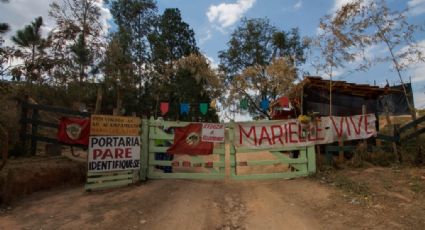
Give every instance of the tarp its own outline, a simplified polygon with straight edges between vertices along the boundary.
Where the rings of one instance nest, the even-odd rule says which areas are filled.
[[[366,113],[372,113],[383,114],[385,111],[385,105],[387,105],[390,115],[406,115],[410,114],[409,108],[404,94],[402,91],[402,85],[390,87],[388,88],[391,89],[399,91],[399,92],[383,95],[376,98],[366,98],[361,96],[351,95],[347,93],[333,92],[332,95],[332,111],[334,116],[341,116],[362,115],[362,106],[366,104]],[[317,112],[322,116],[329,116],[329,91],[325,89],[315,88],[304,88],[303,97],[303,109],[304,113]],[[413,100],[411,84],[405,84],[405,86],[409,96],[409,101],[413,104]]]
[[[388,87],[391,89],[395,89],[400,91],[400,93],[395,93],[381,96],[379,100],[378,101],[378,107],[377,109],[379,114],[384,114],[385,112],[385,107],[387,106],[389,114],[392,115],[410,115],[410,112],[406,98],[404,94],[403,89],[401,85],[397,85],[399,86]],[[412,88],[410,83],[406,84],[405,83],[405,87],[408,95],[409,101],[414,108],[414,105],[412,89]]]
[[[341,117],[334,116],[328,117],[322,117],[316,121],[317,125],[311,124],[307,125],[299,123],[297,119],[256,122],[243,122],[235,124],[234,141],[235,148],[246,147],[256,149],[261,149],[285,147],[298,147],[332,143],[341,140],[352,140],[365,139],[377,134],[375,124],[376,118],[374,114],[368,114],[366,115],[361,115]]]

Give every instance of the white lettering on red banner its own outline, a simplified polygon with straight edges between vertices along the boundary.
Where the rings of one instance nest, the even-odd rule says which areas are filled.
[[[296,119],[275,121],[235,123],[234,144],[237,147],[247,147],[260,149],[263,148],[290,147],[301,146],[309,146],[317,144],[324,144],[336,142],[340,139],[345,140],[352,140],[365,139],[370,137],[376,135],[376,117],[372,114],[360,115],[344,117],[322,117],[314,124],[307,125],[301,124]]]
[[[89,173],[90,172],[115,171],[120,170],[131,170],[140,168],[140,136],[91,136],[89,140],[88,169]]]
[[[202,136],[201,140],[205,142],[224,142],[225,134],[225,128],[224,124],[208,123],[203,123],[202,128]]]

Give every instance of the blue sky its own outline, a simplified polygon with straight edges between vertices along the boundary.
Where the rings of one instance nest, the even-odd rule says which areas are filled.
[[[157,0],[160,14],[167,8],[179,8],[185,21],[194,29],[198,45],[203,53],[211,59],[214,64],[218,63],[217,52],[226,49],[226,44],[231,33],[238,24],[242,17],[253,18],[269,18],[272,24],[281,29],[287,30],[294,27],[298,27],[302,36],[314,36],[317,32],[319,19],[326,14],[331,14],[336,8],[351,0]],[[46,33],[53,27],[54,23],[48,16],[48,6],[53,0],[11,0],[6,4],[0,4],[0,22],[9,22],[13,30],[6,36],[6,40],[18,29],[22,28],[37,16],[43,16],[45,23],[44,29]],[[389,70],[390,63],[385,63],[371,69],[367,72],[349,73],[350,68],[336,70],[336,79],[359,83],[366,83],[373,84],[375,80],[379,85],[384,85],[387,78],[390,83],[398,83],[396,73]],[[425,25],[425,0],[386,0],[391,8],[399,10],[409,7],[408,17],[411,23]],[[412,78],[414,90],[415,104],[417,108],[425,108],[425,63],[411,67],[404,75],[406,79]],[[111,16],[107,9],[103,7],[102,14],[105,30],[108,28]],[[416,40],[425,48],[425,34],[423,31],[416,34]],[[385,50],[381,47],[375,47],[369,51],[372,56]],[[314,74],[310,65],[307,62],[303,68]],[[5,44],[11,44],[8,40]]]
[[[317,32],[318,23],[320,18],[326,14],[330,14],[340,6],[350,0],[256,0],[198,1],[176,0],[159,0],[158,5],[161,13],[166,7],[180,8],[183,18],[195,31],[198,45],[205,54],[217,65],[218,60],[217,55],[220,50],[226,49],[226,44],[229,39],[231,33],[239,23],[241,17],[253,18],[262,18],[266,17],[270,19],[271,23],[279,28],[286,30],[294,27],[298,27],[302,36],[314,36]],[[339,80],[344,80],[352,82],[384,85],[387,79],[392,84],[398,84],[398,78],[396,73],[390,70],[390,63],[383,63],[372,68],[366,72],[359,72],[351,73],[352,67],[348,66],[344,69],[337,70],[336,77]],[[392,9],[401,10],[409,8],[408,16],[411,23],[425,25],[425,0],[387,0],[387,2]],[[406,80],[412,77],[416,107],[425,108],[425,64],[413,66],[404,74]],[[418,32],[415,39],[425,47],[425,32]],[[382,52],[383,47],[375,47],[370,53],[375,53]],[[303,68],[314,74],[308,62]]]

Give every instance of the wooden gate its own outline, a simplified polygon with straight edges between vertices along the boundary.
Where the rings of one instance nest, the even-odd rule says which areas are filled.
[[[316,162],[315,147],[314,145],[310,146],[286,148],[265,148],[260,150],[248,148],[236,148],[234,144],[234,123],[229,124],[229,137],[231,145],[230,150],[231,178],[236,180],[243,179],[263,179],[284,178],[286,179],[305,176],[316,172]],[[259,152],[268,154],[270,155],[269,159],[259,159],[251,160],[250,154],[251,155]],[[248,167],[254,168],[259,166],[260,172],[251,172],[246,170],[242,170]],[[263,166],[271,166],[273,172],[261,171]],[[243,159],[239,159],[238,154],[244,154],[247,156]]]
[[[147,162],[147,164],[142,165],[140,175],[141,180],[148,178],[157,179],[164,178],[187,179],[223,179],[225,176],[225,144],[215,144],[212,155],[205,156],[171,155],[166,153],[167,149],[172,145],[174,139],[173,128],[187,126],[191,122],[178,122],[158,120],[151,119],[149,120],[142,120],[142,141],[141,162]]]
[[[223,179],[226,177],[225,172],[225,163],[226,146],[228,146],[230,159],[228,165],[230,169],[230,178],[235,179],[261,179],[284,178],[290,178],[306,176],[316,171],[315,146],[298,147],[290,148],[279,148],[263,149],[271,153],[274,159],[244,160],[239,158],[238,154],[243,153],[248,154],[257,152],[259,151],[247,148],[241,148],[237,149],[233,144],[234,132],[234,124],[230,123],[226,124],[226,138],[225,143],[219,144],[215,144],[213,154],[205,156],[170,155],[166,153],[167,149],[172,145],[174,139],[173,128],[187,126],[191,122],[178,122],[158,120],[151,119],[149,120],[142,120],[142,143],[140,180],[153,179],[174,178],[179,179]],[[275,166],[278,165],[285,169],[280,172],[241,173],[243,167],[268,166]]]

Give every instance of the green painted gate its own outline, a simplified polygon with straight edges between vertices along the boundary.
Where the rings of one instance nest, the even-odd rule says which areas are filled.
[[[304,176],[308,176],[308,175],[316,172],[316,161],[315,146],[284,148],[264,148],[260,150],[247,148],[237,148],[232,144],[231,144],[230,151],[231,173],[231,179],[273,179],[277,178],[286,179]],[[287,165],[288,170],[282,172],[262,173],[254,173],[240,174],[238,168],[261,166],[275,166],[278,165]],[[238,153],[243,153],[248,154],[259,152],[259,151],[268,152],[276,159],[258,160],[238,160]],[[234,127],[235,123],[231,123],[229,127],[229,142],[233,144],[234,132]],[[294,152],[298,153],[296,157],[292,156]]]
[[[225,176],[225,144],[215,144],[214,147],[213,154],[206,156],[187,156],[183,159],[179,156],[175,155],[173,159],[166,151],[173,142],[174,134],[165,132],[174,127],[184,127],[192,122],[178,122],[158,120],[151,119],[149,120],[142,120],[142,141],[141,162],[147,162],[147,164],[142,165],[140,175],[141,180],[146,178],[159,179],[164,178],[187,179],[223,179]]]
[[[237,148],[233,145],[234,131],[234,123],[230,123],[226,124],[226,138],[225,143],[214,145],[214,150],[212,155],[204,156],[185,156],[185,158],[175,155],[174,159],[165,152],[173,142],[174,134],[166,131],[173,127],[184,127],[192,122],[178,122],[158,120],[151,119],[142,119],[142,142],[140,180],[172,178],[179,179],[223,179],[226,177],[225,170],[226,165],[225,158],[226,150],[225,146],[229,146],[229,155],[230,179],[258,179],[291,178],[305,176],[316,172],[315,146],[288,148],[278,148],[264,149],[261,151],[267,151],[274,156],[274,159],[262,160],[242,160],[238,159],[238,153],[253,153],[259,151],[246,148]],[[244,167],[267,166],[279,165],[287,165],[289,169],[282,172],[264,173],[253,173],[243,174],[239,173],[240,169]],[[297,151],[298,155],[296,158],[291,157],[291,152]]]

